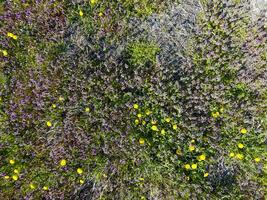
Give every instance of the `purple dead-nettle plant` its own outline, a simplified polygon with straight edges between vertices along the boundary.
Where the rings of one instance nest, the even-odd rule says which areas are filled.
[[[10,96],[9,105],[6,111],[12,122],[16,123],[21,126],[21,130],[27,127],[32,127],[41,123],[43,119],[45,111],[50,104],[51,104],[48,100],[50,96],[49,91],[51,81],[47,78],[37,72],[30,71],[29,73],[24,76],[29,78],[28,80],[18,79],[14,79],[11,83],[10,87],[14,89],[11,98]]]

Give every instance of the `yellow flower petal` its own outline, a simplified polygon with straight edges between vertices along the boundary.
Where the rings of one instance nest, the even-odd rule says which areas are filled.
[[[192,167],[188,164],[187,164],[184,166],[186,170],[192,169],[190,168]]]
[[[168,124],[171,120],[171,118],[165,118],[165,120]]]
[[[138,109],[139,107],[139,105],[138,104],[134,104],[133,107],[134,109]]]
[[[216,118],[219,117],[220,114],[217,110],[216,112],[212,112],[212,117]]]
[[[176,124],[173,125],[173,130],[177,130],[177,128],[178,128]]]
[[[89,106],[88,108],[87,106],[85,109],[85,112],[89,112],[90,110]]]
[[[145,142],[144,138],[140,138],[139,141],[139,142],[142,146]]]
[[[63,159],[60,161],[60,165],[63,167],[66,166],[67,162],[65,159]]]
[[[77,172],[78,174],[82,174],[83,172],[84,171],[80,168],[77,168]]]
[[[235,155],[232,151],[229,155],[229,157],[234,157]]]
[[[5,56],[5,58],[8,54],[9,53],[5,50],[2,50],[3,56]]]
[[[245,157],[241,154],[236,154],[236,158],[240,160],[241,160]]]
[[[17,174],[19,174],[19,171],[16,169],[14,169],[14,173]]]
[[[154,125],[158,122],[154,120],[153,120],[150,122]]]
[[[11,159],[10,161],[9,159],[9,163],[12,165],[15,164],[15,160]]]
[[[51,127],[52,125],[53,124],[49,121],[46,122],[48,123],[46,123],[48,127]]]
[[[81,179],[79,180],[80,184],[84,184],[84,180]]]
[[[244,128],[243,128],[239,131],[243,134],[246,134],[247,132],[248,131]]]
[[[197,164],[192,164],[191,167],[193,169],[197,169]]]
[[[182,155],[182,151],[179,149],[177,149],[176,152],[176,154],[181,156]]]
[[[17,175],[13,175],[12,178],[14,181],[17,181],[19,177]]]
[[[150,115],[151,113],[151,111],[147,110],[146,111],[146,115]]]
[[[241,143],[239,143],[238,146],[238,148],[242,149],[243,147],[244,149],[244,145]]]
[[[198,159],[200,161],[204,161],[206,158],[207,157],[203,154],[199,156]]]
[[[5,179],[9,179],[11,177],[7,176],[4,176]]]
[[[262,160],[258,157],[253,160],[256,162],[260,162]]]
[[[29,185],[31,189],[35,189],[36,188],[35,184],[31,183],[29,184],[31,185]]]
[[[7,35],[9,37],[14,38],[12,39],[17,40],[18,37],[12,33],[8,32]]]
[[[81,9],[79,12],[79,14],[82,18],[83,14],[82,10]]]
[[[154,125],[150,128],[154,131],[158,131],[158,129],[156,125]]]
[[[208,173],[206,173],[205,172],[204,177],[206,177],[210,174]]]
[[[44,186],[43,189],[43,190],[47,191],[49,189],[48,186]]]
[[[97,0],[90,0],[91,4],[93,4],[97,3]]]
[[[194,151],[195,150],[195,146],[191,145],[189,147],[189,151]]]

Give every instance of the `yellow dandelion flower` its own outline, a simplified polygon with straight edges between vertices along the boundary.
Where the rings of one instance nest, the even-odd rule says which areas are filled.
[[[197,164],[192,164],[191,167],[193,169],[197,169]]]
[[[12,165],[15,164],[15,160],[11,159],[10,161],[9,159],[9,163]]]
[[[137,125],[139,124],[139,120],[137,118],[135,121],[136,126]]]
[[[192,141],[191,139],[191,143],[195,143],[195,142],[194,138]]]
[[[31,185],[29,185],[31,189],[35,189],[36,188],[35,184],[31,183],[29,184]]]
[[[242,149],[243,147],[244,149],[244,145],[242,143],[238,143],[238,148]]]
[[[145,142],[144,138],[140,138],[139,141],[139,142],[142,146]]]
[[[176,124],[173,125],[173,130],[177,130],[177,128],[178,128]]]
[[[187,164],[184,166],[186,170],[192,169],[191,168],[190,164]]]
[[[83,172],[84,171],[80,168],[77,168],[77,172],[78,174],[82,174]]]
[[[98,17],[100,17],[104,16],[103,15],[102,11],[101,13],[100,11],[98,15],[100,16]]]
[[[66,166],[67,162],[65,159],[63,159],[60,161],[60,165],[63,167]]]
[[[158,122],[154,120],[153,120],[150,122],[154,125]]]
[[[3,177],[6,179],[8,179],[11,178],[7,175]]]
[[[139,107],[139,105],[138,104],[134,104],[133,107],[134,109],[138,109]]]
[[[55,108],[56,108],[56,104],[52,104],[52,107]]]
[[[144,178],[140,177],[139,179],[140,181],[144,181]]]
[[[7,35],[9,37],[14,38],[12,39],[17,40],[18,37],[12,33],[8,32]]]
[[[141,116],[143,115],[139,113],[137,116],[139,118],[143,117]]]
[[[93,4],[97,3],[97,0],[90,0],[91,4]]]
[[[229,155],[229,157],[234,157],[235,155],[232,151]]]
[[[43,186],[43,190],[47,191],[49,189],[48,186]]]
[[[217,110],[216,112],[212,112],[212,117],[216,118],[219,117],[220,114]]]
[[[85,109],[85,112],[89,112],[90,110],[89,106],[88,108],[87,106]]]
[[[17,181],[19,177],[17,175],[13,175],[12,178],[14,181]]]
[[[198,159],[200,161],[204,161],[206,158],[207,157],[203,154],[199,156]]]
[[[18,169],[14,169],[14,173],[16,174],[20,174],[19,173]]]
[[[51,127],[52,125],[53,124],[49,121],[46,122],[48,123],[46,123],[48,127]]]
[[[248,131],[244,128],[243,128],[239,131],[243,134],[246,134],[247,132]]]
[[[163,134],[164,136],[166,132],[163,128],[161,131],[162,136]]]
[[[238,154],[240,153],[236,154],[236,158],[240,160],[242,160],[244,158],[243,154]]]
[[[79,182],[80,184],[84,184],[84,180],[80,179]]]
[[[204,173],[204,177],[208,177],[209,173]]]
[[[150,110],[146,110],[146,115],[150,115],[151,113],[151,111]]]
[[[171,118],[167,117],[166,119],[165,117],[165,120],[168,124],[171,120]]]
[[[176,154],[181,156],[182,155],[182,151],[179,149],[177,149],[176,152]]]
[[[158,129],[156,125],[154,125],[150,128],[154,131],[158,131]]]
[[[145,125],[146,123],[147,122],[143,120],[142,123],[142,125]]]
[[[257,157],[253,160],[256,162],[260,162],[262,160],[258,157]]]
[[[16,40],[17,40],[17,36],[15,35],[13,35],[13,39]]]
[[[8,54],[9,53],[5,50],[2,50],[3,56],[5,56],[5,58]]]
[[[80,10],[79,13],[80,16],[82,17],[84,14],[82,10]]]
[[[191,151],[191,152],[195,150],[195,146],[191,145],[189,147],[189,151]]]
[[[64,99],[61,95],[59,98],[59,101],[64,101]]]

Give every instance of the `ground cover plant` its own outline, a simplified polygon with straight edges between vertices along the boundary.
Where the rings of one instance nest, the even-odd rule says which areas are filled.
[[[0,199],[148,199],[266,199],[267,173],[266,153],[267,137],[267,65],[267,21],[264,15],[255,16],[251,14],[250,1],[182,0],[110,0],[69,0],[59,1],[19,0],[11,1],[0,1],[0,172]]]

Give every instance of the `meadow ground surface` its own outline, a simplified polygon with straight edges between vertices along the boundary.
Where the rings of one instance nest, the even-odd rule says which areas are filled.
[[[108,1],[100,0],[0,0],[0,200],[23,199],[57,199],[84,200],[88,199],[155,200],[197,199],[262,200],[266,199],[267,189],[267,89],[267,21],[265,16],[258,14],[252,18],[250,2],[245,0],[201,0],[112,0]]]

